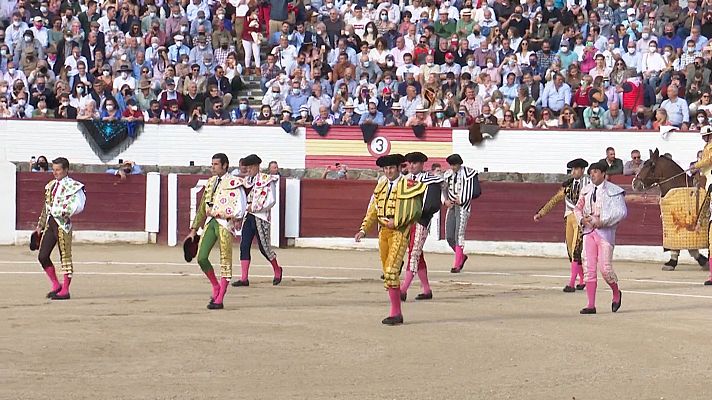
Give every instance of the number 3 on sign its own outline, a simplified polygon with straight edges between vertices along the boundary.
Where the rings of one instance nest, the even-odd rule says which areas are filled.
[[[369,151],[372,155],[376,156],[380,156],[388,154],[390,150],[391,145],[387,138],[380,136],[378,136],[371,141],[369,145]]]

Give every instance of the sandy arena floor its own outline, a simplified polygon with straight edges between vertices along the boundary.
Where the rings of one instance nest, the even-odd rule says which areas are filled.
[[[661,272],[659,264],[616,264],[624,295],[622,309],[615,315],[610,312],[610,291],[599,279],[598,315],[582,316],[577,313],[585,304],[585,293],[562,293],[568,272],[565,259],[471,257],[462,275],[449,274],[450,256],[428,255],[435,299],[426,303],[410,300],[404,305],[405,325],[391,328],[379,323],[387,311],[387,298],[379,278],[377,253],[291,249],[277,252],[286,272],[281,287],[271,286],[271,270],[263,259],[254,260],[250,288],[231,288],[222,311],[208,311],[209,286],[196,265],[183,262],[181,249],[156,246],[75,246],[76,273],[70,302],[53,302],[43,299],[49,284],[27,247],[0,247],[0,399],[534,399],[709,399],[712,394],[709,347],[712,327],[712,288],[701,286],[708,274],[685,264],[675,272]],[[420,289],[416,278],[409,295],[412,300]]]

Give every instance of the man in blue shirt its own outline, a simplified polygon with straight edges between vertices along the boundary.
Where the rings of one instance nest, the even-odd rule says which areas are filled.
[[[306,105],[309,98],[309,96],[302,91],[299,81],[296,80],[292,82],[292,86],[291,90],[286,99],[286,103],[293,110],[292,117],[297,119],[299,116],[299,111],[302,105]]]
[[[548,108],[558,115],[565,105],[571,104],[571,95],[572,97],[570,86],[564,82],[564,78],[561,74],[557,74],[552,82],[548,83],[545,87],[541,97],[542,108]]]
[[[382,113],[377,109],[377,105],[375,101],[370,101],[368,105],[368,113],[363,113],[360,119],[359,124],[360,125],[368,123],[373,124],[380,126],[384,126],[384,118]]]

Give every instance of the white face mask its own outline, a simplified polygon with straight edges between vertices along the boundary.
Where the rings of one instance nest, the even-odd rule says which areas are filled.
[[[32,41],[32,37],[29,36],[25,36],[24,39],[25,42],[28,43]]]
[[[110,74],[110,72],[108,71],[104,71],[102,72],[103,76],[109,76]]]
[[[487,62],[487,68],[491,68],[490,69],[494,67],[494,63],[492,62]]]
[[[264,112],[262,113],[264,117],[269,117],[270,115],[270,113],[268,112]]]
[[[64,101],[60,104],[63,104],[61,105],[65,107],[69,106],[69,102],[68,101]]]
[[[138,106],[134,105],[135,106],[131,106],[131,107],[133,111],[137,111],[138,110]]]
[[[120,57],[120,58],[122,61],[126,61],[127,60],[127,56],[126,54],[122,54]]]
[[[108,111],[112,111],[114,110],[114,106],[112,105],[106,105],[107,112]]]
[[[569,49],[565,46],[561,46],[560,48],[561,52],[566,53],[568,50]]]
[[[601,0],[598,4],[597,6],[600,10],[601,9],[605,7],[605,3]]]
[[[308,112],[306,111],[301,111],[300,114],[303,118],[306,118],[308,116]]]
[[[18,100],[18,105],[22,107],[25,106],[26,102],[26,100],[25,99],[22,99]]]
[[[10,68],[9,67],[8,72],[10,75],[14,75],[16,70],[15,68]]]
[[[386,63],[388,67],[393,67],[394,63],[393,61],[387,61],[387,63]]]
[[[110,25],[110,29],[113,31],[117,31],[118,30],[118,26],[116,25]]]
[[[695,47],[687,47],[688,52],[690,53],[694,53],[695,49]]]
[[[664,54],[665,57],[667,58],[671,57],[672,53],[669,51],[665,51]]]
[[[599,107],[592,107],[592,112],[594,113],[598,113],[599,111]]]
[[[468,60],[467,63],[468,67],[472,68],[476,65],[475,64],[474,60]]]
[[[645,40],[647,40],[650,36],[650,34],[646,32],[643,32],[642,34],[642,38]]]
[[[388,20],[388,16],[384,14],[385,15],[381,15],[381,19],[382,21],[386,21]]]
[[[7,51],[5,49],[1,49],[3,50],[0,50],[0,55],[3,56],[7,55]]]
[[[654,53],[657,52],[657,47],[653,46],[650,46],[649,49],[650,53]]]
[[[701,116],[702,117],[698,117],[697,119],[700,124],[704,123],[706,120],[706,118]]]
[[[374,4],[372,3],[368,3],[367,6],[368,9],[370,10],[374,8]]]
[[[628,49],[628,53],[633,54],[634,54],[636,49],[633,47],[629,47]]]
[[[628,21],[630,22],[634,22],[636,20],[635,16],[628,16]]]
[[[483,113],[482,116],[485,118],[489,118],[491,114],[487,113]]]
[[[12,23],[14,27],[19,27],[21,23],[20,21],[13,21],[13,23]]]
[[[156,17],[156,13],[154,12],[150,12],[149,17],[150,15],[151,20],[152,19]]]
[[[128,74],[127,72],[123,72],[122,71],[121,76],[123,79],[127,79],[128,78]]]
[[[374,29],[369,27],[368,29],[367,27],[367,32],[369,33],[373,33],[374,31]]]
[[[157,48],[160,46],[156,43],[152,43],[151,47],[152,47],[154,51],[158,49]]]
[[[175,41],[175,45],[178,47],[181,47],[183,42],[181,41]]]

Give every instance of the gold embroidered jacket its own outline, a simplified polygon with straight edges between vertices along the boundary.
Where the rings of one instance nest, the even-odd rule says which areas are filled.
[[[387,220],[392,219],[396,230],[405,231],[420,217],[423,205],[423,196],[428,187],[422,183],[400,176],[389,196],[389,192],[390,181],[385,177],[381,177],[378,182],[375,188],[369,204],[367,212],[360,229],[364,232],[368,232],[377,221],[381,226],[385,226]]]

